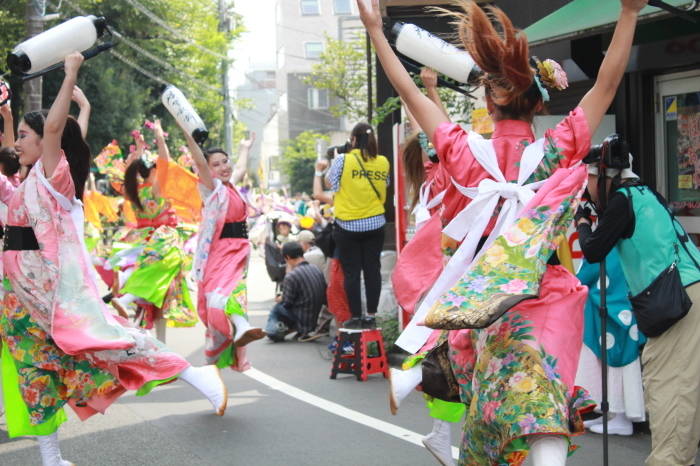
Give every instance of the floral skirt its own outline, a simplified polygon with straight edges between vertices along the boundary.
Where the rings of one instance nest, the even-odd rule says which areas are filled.
[[[12,361],[3,361],[3,364],[14,362],[21,395],[28,412],[31,426],[37,426],[49,421],[59,414],[63,406],[70,400],[78,407],[86,405],[87,401],[95,395],[106,396],[113,391],[124,392],[119,380],[111,373],[94,365],[83,355],[68,355],[52,342],[50,335],[38,325],[27,310],[21,305],[13,292],[7,290],[3,303],[2,328],[2,339],[11,357]],[[8,405],[8,415],[12,408]]]
[[[162,226],[157,229],[135,229],[124,238],[124,242],[138,245],[138,241],[145,241],[145,247],[138,255],[134,264],[134,271],[122,289],[122,293],[131,293],[161,309],[164,317],[170,326],[181,327],[193,326],[198,321],[196,311],[188,290],[185,276],[191,265],[191,258],[183,251],[184,243],[182,234],[177,228]],[[154,309],[146,305],[147,314],[143,322],[148,329],[152,326]],[[142,236],[149,231],[148,236]]]
[[[542,282],[539,298],[522,302],[486,329],[451,331],[449,339],[452,366],[461,389],[462,401],[468,406],[460,453],[460,465],[521,465],[529,452],[527,434],[559,434],[570,436],[585,433],[580,413],[594,409],[595,405],[583,388],[573,386],[583,337],[583,310],[588,290],[572,275],[561,266],[548,267]]]

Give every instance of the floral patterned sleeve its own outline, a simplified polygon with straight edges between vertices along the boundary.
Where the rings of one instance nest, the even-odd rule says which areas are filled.
[[[75,188],[71,174],[69,165],[63,151],[61,151],[61,158],[51,178],[48,178],[48,180],[56,191],[69,199],[73,199],[75,196]]]
[[[545,133],[544,158],[529,180],[532,181],[545,179],[552,175],[557,168],[568,168],[573,166],[583,159],[589,152],[591,144],[591,136],[588,124],[582,108],[577,107],[553,129],[548,129]]]

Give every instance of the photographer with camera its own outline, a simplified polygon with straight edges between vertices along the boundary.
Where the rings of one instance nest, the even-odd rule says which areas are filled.
[[[642,355],[644,394],[652,436],[652,451],[646,462],[647,466],[694,464],[700,438],[700,367],[692,362],[700,351],[700,253],[672,213],[665,199],[630,170],[632,157],[628,154],[627,145],[616,137],[609,137],[602,147],[593,149],[584,162],[589,164],[589,193],[598,214],[598,227],[592,232],[589,208],[579,207],[576,218],[581,250],[588,261],[594,263],[602,261],[615,246],[630,292],[630,298],[639,329],[649,338]]]
[[[341,266],[345,277],[344,285],[352,318],[343,324],[343,328],[375,328],[375,317],[381,290],[380,257],[384,242],[385,209],[386,189],[389,182],[389,163],[386,157],[378,154],[378,147],[373,128],[368,123],[357,123],[351,134],[351,144],[352,150],[335,158],[333,165],[327,175],[327,181],[335,193],[334,202],[336,219],[333,235],[339,254]],[[367,316],[362,320],[361,281],[361,272],[364,276],[367,302]]]

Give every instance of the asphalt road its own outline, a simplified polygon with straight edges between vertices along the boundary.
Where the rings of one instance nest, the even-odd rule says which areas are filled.
[[[403,402],[397,416],[390,415],[388,403],[388,381],[380,375],[371,375],[366,382],[358,382],[352,375],[339,375],[335,381],[330,379],[331,355],[326,346],[332,340],[324,338],[312,343],[256,341],[247,348],[253,369],[243,374],[228,370],[221,372],[230,395],[226,415],[220,418],[214,415],[210,404],[185,382],[177,382],[157,389],[144,398],[128,393],[112,406],[105,416],[97,415],[82,423],[68,409],[69,421],[60,428],[62,456],[77,466],[98,465],[169,465],[340,465],[438,465],[419,440],[433,428],[421,395],[415,391]],[[254,253],[249,272],[249,297],[250,319],[253,325],[264,326],[267,314],[273,303],[274,289],[265,272],[263,261]],[[0,466],[28,466],[41,464],[36,440],[30,438],[8,439],[4,418],[0,416]],[[610,465],[642,465],[650,450],[650,435],[640,432],[628,437],[610,436]],[[203,364],[203,328],[201,324],[189,329],[167,329],[167,344],[196,365]],[[581,447],[568,461],[568,465],[603,465],[601,435],[587,434],[573,439]],[[452,434],[452,446],[459,446],[460,429],[455,424]]]

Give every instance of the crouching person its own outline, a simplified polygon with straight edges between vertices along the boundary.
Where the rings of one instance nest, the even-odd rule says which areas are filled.
[[[283,281],[282,294],[276,298],[277,303],[270,313],[266,327],[267,337],[276,342],[284,340],[285,336],[296,331],[294,338],[300,341],[310,341],[314,339],[311,335],[315,329],[320,310],[326,303],[326,283],[322,271],[314,265],[308,263],[304,258],[304,250],[299,242],[289,242],[282,245],[282,253],[291,272],[287,273]]]

